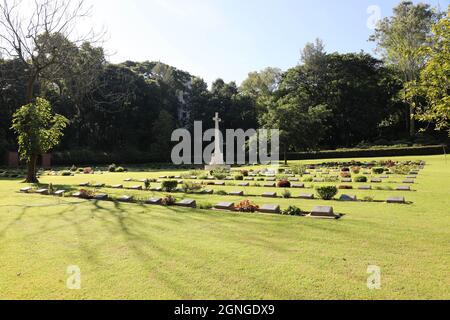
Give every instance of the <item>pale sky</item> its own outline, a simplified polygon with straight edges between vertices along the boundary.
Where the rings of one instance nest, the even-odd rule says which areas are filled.
[[[382,17],[390,15],[393,8],[400,0],[198,0],[90,0],[93,5],[93,20],[97,27],[103,26],[108,30],[105,46],[110,55],[109,60],[115,63],[126,60],[143,61],[147,60],[163,62],[201,77],[209,83],[220,77],[227,81],[235,81],[239,84],[251,71],[260,70],[268,66],[278,67],[284,70],[297,64],[300,56],[300,49],[319,36],[325,43],[327,52],[358,52],[362,50],[373,53],[374,44],[366,41],[373,31],[369,28],[379,12]],[[425,2],[444,9],[449,5],[450,0],[426,0]]]

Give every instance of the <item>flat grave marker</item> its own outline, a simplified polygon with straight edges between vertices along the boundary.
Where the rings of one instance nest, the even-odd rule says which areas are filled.
[[[275,214],[279,214],[281,211],[280,212],[280,207],[279,205],[271,204],[265,204],[261,206],[257,211],[263,213]]]
[[[346,201],[348,202],[353,201],[351,202],[357,201],[357,196],[353,195],[346,195],[344,194],[340,196],[339,200],[342,201]]]
[[[191,199],[185,199],[175,203],[176,207],[177,206],[183,207],[196,208],[196,201]]]
[[[125,195],[119,197],[118,196],[117,201],[122,202],[129,202],[133,200],[133,196]]]
[[[390,197],[387,199],[387,203],[396,204],[405,204],[406,202],[404,197]]]
[[[64,195],[66,191],[64,190],[58,190],[53,194],[56,196],[63,196]]]
[[[336,219],[337,217],[334,213],[333,207],[327,206],[317,206],[313,208],[310,214],[310,217],[317,218],[323,218]]]
[[[162,198],[151,198],[145,202],[147,203],[145,204],[154,205],[161,205],[162,203]]]
[[[234,203],[230,202],[223,202],[216,204],[213,209],[222,210],[234,211],[235,209]]]
[[[275,198],[277,197],[277,193],[275,192],[265,192],[260,196],[265,197],[271,198]]]
[[[108,199],[108,195],[106,194],[100,193],[102,194],[98,194],[93,197],[94,200],[106,200]]]
[[[40,189],[35,192],[36,193],[42,195],[47,195],[49,194],[49,190],[47,189]]]

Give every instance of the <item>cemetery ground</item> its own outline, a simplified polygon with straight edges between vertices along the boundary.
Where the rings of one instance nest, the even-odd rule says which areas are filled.
[[[450,168],[443,156],[389,157],[393,160],[425,160],[426,164],[411,186],[414,191],[376,190],[357,190],[358,183],[347,183],[356,187],[352,190],[339,190],[339,195],[346,194],[385,200],[391,196],[404,196],[409,204],[389,204],[385,202],[351,202],[297,199],[299,193],[316,193],[314,189],[289,189],[293,198],[262,198],[262,192],[275,191],[280,197],[283,188],[228,186],[207,186],[208,190],[245,191],[246,196],[236,196],[174,193],[175,198],[196,199],[198,207],[221,202],[238,202],[247,198],[257,204],[279,204],[283,210],[292,204],[308,212],[315,206],[332,206],[335,212],[345,214],[340,220],[316,219],[307,217],[183,208],[175,206],[165,207],[134,203],[86,200],[67,196],[61,197],[19,193],[19,189],[27,186],[16,178],[0,178],[0,299],[450,299]],[[86,182],[107,184],[97,191],[111,196],[132,195],[137,199],[161,197],[168,193],[110,188],[106,186],[122,184],[126,187],[142,184],[139,179],[181,175],[186,172],[142,171],[130,168],[130,172],[66,176],[41,175],[40,182],[44,187],[51,183],[57,188],[73,192],[80,190],[79,184]],[[381,290],[370,290],[367,286],[367,267],[375,265],[381,268]],[[81,272],[81,290],[67,289],[67,266],[77,265]],[[399,177],[392,177],[395,183],[382,182],[380,186],[404,185]],[[346,183],[310,183],[305,186],[324,185],[341,185]],[[329,160],[312,160],[292,163],[321,163]],[[131,177],[134,182],[123,182]]]

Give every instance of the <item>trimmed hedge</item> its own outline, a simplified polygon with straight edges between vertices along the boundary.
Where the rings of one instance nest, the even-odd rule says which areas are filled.
[[[322,159],[345,158],[359,158],[382,157],[407,156],[436,155],[444,154],[444,146],[447,153],[447,147],[442,145],[435,146],[421,146],[415,147],[393,148],[365,149],[348,149],[325,151],[311,152],[287,153],[288,160],[307,160]]]
[[[89,150],[73,150],[69,151],[56,151],[52,153],[52,165],[75,165],[80,166],[94,163],[97,165],[108,165],[112,163],[135,164],[160,163],[171,163],[170,156],[167,158],[159,154],[134,151],[108,152],[104,152]],[[347,149],[327,151],[288,153],[288,160],[305,160],[343,158],[366,158],[375,157],[406,156],[435,155],[444,153],[444,145],[437,145],[435,146],[421,146],[415,147],[393,148],[354,149]],[[2,156],[0,160],[6,161]]]

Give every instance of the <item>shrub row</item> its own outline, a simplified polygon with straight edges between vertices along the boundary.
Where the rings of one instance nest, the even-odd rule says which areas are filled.
[[[396,148],[362,149],[347,149],[327,151],[291,153],[287,153],[288,160],[303,160],[322,159],[345,158],[353,158],[376,157],[412,156],[427,155],[434,155],[443,154],[445,146],[441,145],[437,145],[435,146],[426,146],[410,147]]]

